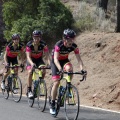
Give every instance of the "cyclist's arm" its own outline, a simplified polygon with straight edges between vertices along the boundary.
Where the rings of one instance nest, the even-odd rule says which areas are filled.
[[[21,64],[25,64],[24,63],[26,60],[25,54],[25,50],[24,47],[23,47],[20,53],[21,59]]]
[[[49,65],[51,64],[51,60],[49,52],[47,45],[44,47],[44,53]]]
[[[34,64],[31,58],[31,49],[28,47],[26,47],[26,53],[27,61],[29,62],[31,66],[34,66]]]
[[[7,51],[5,51],[4,58],[5,64],[7,64],[8,63],[7,58]]]
[[[54,52],[54,62],[57,67],[59,71],[63,69],[62,68],[60,64],[58,59],[59,55],[59,52]]]
[[[81,58],[80,54],[75,54],[76,57],[79,65],[80,66],[80,70],[83,70],[83,62]]]
[[[45,55],[49,65],[51,64],[51,60],[49,52],[45,52]]]
[[[77,46],[74,50],[75,55],[77,59],[78,63],[80,67],[80,70],[83,70],[83,65],[84,67],[83,62],[80,55],[79,48]]]

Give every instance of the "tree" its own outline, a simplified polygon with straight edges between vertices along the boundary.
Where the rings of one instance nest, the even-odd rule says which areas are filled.
[[[72,14],[69,9],[64,6],[59,0],[19,0],[4,0],[3,9],[3,18],[6,26],[6,30],[4,32],[5,38],[10,41],[12,33],[17,32],[21,34],[22,40],[27,41],[30,39],[31,34],[34,29],[39,29],[43,31],[43,37],[46,39],[57,39],[61,37],[62,35],[62,31],[66,28],[71,27],[72,23],[74,22]]]
[[[120,32],[120,0],[116,0],[117,12],[117,21],[116,30],[114,31],[119,32]]]
[[[98,4],[100,8],[101,7],[104,11],[106,14],[107,10],[108,0],[99,0]]]

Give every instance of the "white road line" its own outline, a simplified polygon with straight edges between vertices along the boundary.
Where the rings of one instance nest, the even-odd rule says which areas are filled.
[[[118,113],[120,114],[120,112],[118,111],[117,111],[106,109],[101,108],[97,107],[93,107],[84,105],[80,105],[81,107],[88,108],[92,109],[105,111],[109,112]]]

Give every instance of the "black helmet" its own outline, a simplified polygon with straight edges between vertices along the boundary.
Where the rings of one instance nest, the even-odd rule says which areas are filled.
[[[77,35],[76,34],[72,29],[65,29],[63,33],[63,37],[66,39],[73,38]]]
[[[33,36],[40,37],[41,35],[41,31],[37,30],[34,30],[32,34]]]
[[[15,32],[12,36],[12,40],[19,39],[20,39],[20,35],[16,33]]]

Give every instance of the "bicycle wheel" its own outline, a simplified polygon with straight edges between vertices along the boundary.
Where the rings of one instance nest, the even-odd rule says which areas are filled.
[[[12,88],[11,92],[13,99],[15,102],[19,102],[21,100],[22,94],[22,86],[21,79],[17,76],[13,76],[12,79]]]
[[[37,91],[37,96],[38,106],[42,113],[44,111],[46,107],[47,97],[47,89],[45,81],[46,80],[40,79]]]
[[[9,87],[7,82],[8,76],[5,81],[6,81],[5,84],[5,89],[1,89],[2,91],[2,93],[5,99],[8,99],[9,97]],[[3,75],[2,78],[3,80]]]
[[[77,88],[73,85],[70,85],[69,91],[67,87],[67,89],[65,95],[64,103],[65,107],[65,111],[66,117],[67,120],[77,120],[79,112],[79,103],[80,105],[79,100],[79,96]]]
[[[29,107],[33,107],[34,102],[35,98],[34,97],[32,98],[28,98],[28,103]],[[32,93],[34,90],[34,81],[32,81],[32,86],[31,84]],[[27,94],[27,96],[28,96],[28,95]]]

